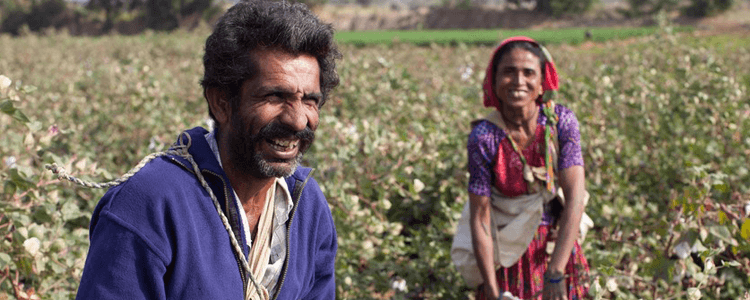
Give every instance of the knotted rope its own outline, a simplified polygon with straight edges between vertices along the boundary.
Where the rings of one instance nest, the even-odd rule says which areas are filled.
[[[190,135],[183,132],[175,145],[166,151],[152,153],[143,158],[137,165],[125,174],[115,180],[100,183],[81,179],[70,175],[63,167],[59,166],[55,163],[45,165],[45,168],[56,174],[59,179],[66,180],[85,187],[102,189],[116,186],[128,180],[144,167],[148,163],[154,159],[163,156],[173,155],[182,157],[190,162],[197,177],[201,185],[208,193],[216,209],[223,224],[229,235],[230,241],[234,251],[241,260],[241,265],[248,275],[248,277],[255,287],[260,299],[264,298],[261,292],[261,288],[252,274],[250,266],[239,243],[233,233],[228,219],[222,210],[220,205],[215,195],[202,174],[198,165],[188,151],[192,142]],[[182,136],[186,137],[188,143],[184,143]],[[245,299],[250,299],[249,294]]]

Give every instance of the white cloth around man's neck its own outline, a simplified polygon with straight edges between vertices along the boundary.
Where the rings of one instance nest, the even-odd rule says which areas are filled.
[[[287,252],[286,238],[288,233],[287,232],[286,224],[293,209],[293,202],[285,180],[281,177],[277,177],[275,181],[275,188],[269,189],[266,195],[266,201],[273,200],[275,209],[273,219],[273,232],[271,240],[271,253],[265,274],[260,282],[268,291],[275,291],[276,286],[280,275]],[[234,188],[232,188],[235,200],[240,211],[240,216],[247,246],[251,249],[253,243],[248,221],[242,205]],[[220,165],[223,168],[217,142],[213,130],[205,135],[206,140]],[[269,293],[273,296],[273,292]]]

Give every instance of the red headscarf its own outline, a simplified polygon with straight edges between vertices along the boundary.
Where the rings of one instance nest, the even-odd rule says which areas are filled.
[[[493,88],[495,80],[495,70],[492,69],[492,60],[501,48],[510,42],[523,41],[529,42],[539,47],[542,51],[546,58],[545,71],[543,75],[544,79],[542,83],[543,92],[557,90],[559,85],[559,81],[556,69],[551,57],[545,48],[534,40],[530,38],[522,36],[518,36],[509,38],[501,42],[499,46],[494,50],[487,68],[485,79],[483,84],[484,98],[483,102],[485,107],[494,107],[500,110],[500,103],[495,94]]]

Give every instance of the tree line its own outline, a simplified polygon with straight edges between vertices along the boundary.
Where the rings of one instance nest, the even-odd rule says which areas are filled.
[[[30,31],[37,32],[52,27],[59,29],[73,23],[98,23],[98,32],[106,33],[112,30],[117,22],[130,21],[136,19],[148,28],[153,30],[164,31],[174,30],[180,26],[180,20],[190,16],[197,16],[205,20],[209,20],[220,14],[224,8],[220,2],[212,0],[90,0],[82,4],[72,3],[65,0],[0,0],[0,32],[10,33],[16,35],[26,28]]]
[[[194,19],[199,18],[209,23],[222,13],[227,3],[220,0],[90,0],[82,4],[76,4],[62,0],[0,0],[0,32],[16,35],[25,30],[37,32],[53,27],[59,29],[73,24],[96,23],[97,33],[107,33],[113,30],[117,23],[136,20],[141,27],[159,31],[173,30],[181,26],[181,20],[191,17]],[[736,0],[627,0],[627,8],[621,9],[620,14],[631,18],[646,17],[662,11],[672,11],[679,10],[684,15],[695,17],[702,17],[714,15],[730,9]],[[507,4],[512,4],[518,7],[531,7],[540,13],[553,16],[572,15],[578,14],[591,10],[598,0],[503,0]],[[490,0],[442,0],[438,5],[462,8],[470,8],[488,4]],[[311,6],[326,4],[329,0],[279,0],[303,2]],[[351,4],[368,5],[372,0],[349,0]]]

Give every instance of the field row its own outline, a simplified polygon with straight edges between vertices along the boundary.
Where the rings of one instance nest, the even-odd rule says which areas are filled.
[[[528,36],[544,44],[579,44],[588,40],[598,42],[628,38],[640,37],[654,34],[659,29],[655,27],[638,27],[636,28],[575,28],[532,30],[498,30],[492,29],[470,30],[424,30],[402,31],[371,31],[349,32],[338,32],[335,37],[338,42],[344,44],[365,45],[403,43],[410,43],[419,45],[438,44],[456,44],[493,45],[506,38],[513,36]],[[687,26],[674,28],[679,32],[689,32],[693,29]]]

